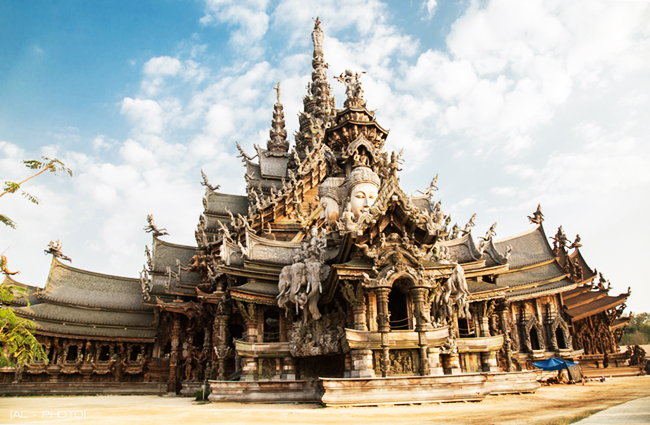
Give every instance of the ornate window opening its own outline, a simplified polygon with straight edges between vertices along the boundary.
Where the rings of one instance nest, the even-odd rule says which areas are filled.
[[[132,362],[137,362],[142,356],[141,346],[134,346],[131,351],[130,354],[129,361]]]
[[[230,343],[230,347],[234,349],[235,347],[235,340],[242,340],[244,333],[244,329],[242,325],[238,323],[234,323],[236,324],[231,325],[230,330],[231,336]]]
[[[523,329],[523,337],[524,339],[523,344],[526,348],[528,352],[543,350],[546,348],[544,340],[544,335],[543,330],[537,319],[536,315],[531,315],[529,319],[524,322]]]
[[[77,359],[78,354],[78,350],[76,345],[72,345],[68,347],[67,348],[67,353],[65,361],[68,362],[75,362]]]
[[[388,298],[388,307],[390,314],[390,326],[391,330],[407,330],[411,328],[411,324],[409,318],[409,304],[408,299],[404,291],[406,288],[406,282],[402,281],[397,281],[393,286]]]
[[[564,336],[564,331],[561,327],[557,327],[555,331],[555,333],[557,344],[558,349],[567,349],[568,347],[566,343],[565,334]]]
[[[551,346],[553,350],[571,349],[572,345],[572,338],[571,338],[568,326],[564,320],[558,314],[550,326],[550,331],[549,335]]]
[[[164,346],[163,353],[163,358],[170,358],[171,354],[171,342],[169,342]]]
[[[465,318],[464,319],[458,318],[458,325],[459,335],[461,338],[474,337],[476,336],[476,333],[473,320],[469,320]]]
[[[532,327],[530,330],[530,334],[529,338],[530,338],[531,349],[534,351],[541,350],[540,337],[536,328],[537,327]]]
[[[103,362],[108,362],[110,359],[110,349],[108,345],[102,345],[99,352],[98,361]]]
[[[264,312],[263,342],[280,342],[280,321],[279,312],[273,309],[269,309]]]

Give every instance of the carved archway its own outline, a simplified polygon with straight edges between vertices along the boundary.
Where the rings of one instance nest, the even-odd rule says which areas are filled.
[[[549,336],[551,347],[554,351],[561,349],[572,349],[572,340],[568,326],[562,317],[558,314],[554,320],[550,325],[550,329]]]
[[[543,329],[537,319],[536,315],[532,315],[524,324],[523,329],[523,343],[526,348],[528,352],[532,353],[534,351],[545,350],[545,346]]]

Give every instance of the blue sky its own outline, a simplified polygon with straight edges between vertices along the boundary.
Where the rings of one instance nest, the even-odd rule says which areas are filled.
[[[455,2],[354,0],[325,2],[289,0],[121,1],[97,2],[67,1],[0,2],[0,178],[17,181],[27,175],[18,162],[43,155],[59,157],[76,172],[73,179],[44,176],[26,187],[43,201],[38,207],[17,196],[2,198],[1,211],[18,221],[18,230],[0,229],[0,249],[7,250],[12,268],[21,269],[20,282],[43,286],[50,261],[40,253],[51,239],[59,239],[77,268],[136,277],[144,260],[144,247],[151,239],[142,230],[147,214],[153,213],[158,223],[170,231],[169,241],[191,245],[201,205],[200,168],[227,193],[244,193],[244,170],[236,157],[235,140],[251,153],[254,144],[266,144],[275,94],[272,87],[280,80],[288,130],[293,135],[310,73],[312,19],[320,15],[325,36],[325,58],[329,65],[328,75],[340,108],[344,99],[343,87],[332,78],[347,69],[366,72],[362,80],[369,109],[376,109],[379,123],[390,130],[387,149],[405,149],[406,164],[400,178],[407,193],[424,188],[436,173],[440,174],[436,196],[453,219],[463,225],[475,211],[478,215],[475,237],[482,235],[496,220],[498,239],[530,228],[526,218],[541,202],[549,237],[561,223],[570,238],[580,233],[587,262],[606,274],[618,294],[633,286],[632,311],[650,311],[648,281],[637,271],[649,258],[647,212],[650,202],[650,115],[650,6],[649,2],[581,1],[459,1]]]

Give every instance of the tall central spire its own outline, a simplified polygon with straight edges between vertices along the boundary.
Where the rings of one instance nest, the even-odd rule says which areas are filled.
[[[302,154],[306,146],[310,145],[313,141],[315,137],[322,137],[326,128],[327,128],[334,117],[335,105],[335,100],[331,93],[331,88],[327,81],[327,77],[326,70],[328,67],[324,60],[323,44],[324,34],[320,27],[321,21],[316,17],[314,29],[311,35],[314,49],[312,63],[312,82],[307,85],[308,92],[303,100],[304,106],[304,111],[300,116],[300,130],[296,137],[296,144],[298,152]]]

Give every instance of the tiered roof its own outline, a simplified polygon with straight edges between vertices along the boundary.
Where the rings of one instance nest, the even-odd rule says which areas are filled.
[[[60,262],[57,258],[53,258],[50,274],[45,288],[36,295],[35,302],[14,309],[18,316],[33,320],[39,334],[54,336],[64,336],[74,338],[84,338],[91,337],[95,339],[141,341],[153,341],[156,334],[155,314],[151,308],[142,305],[139,280],[135,279],[107,275],[80,270]],[[20,300],[15,304],[21,304]]]

